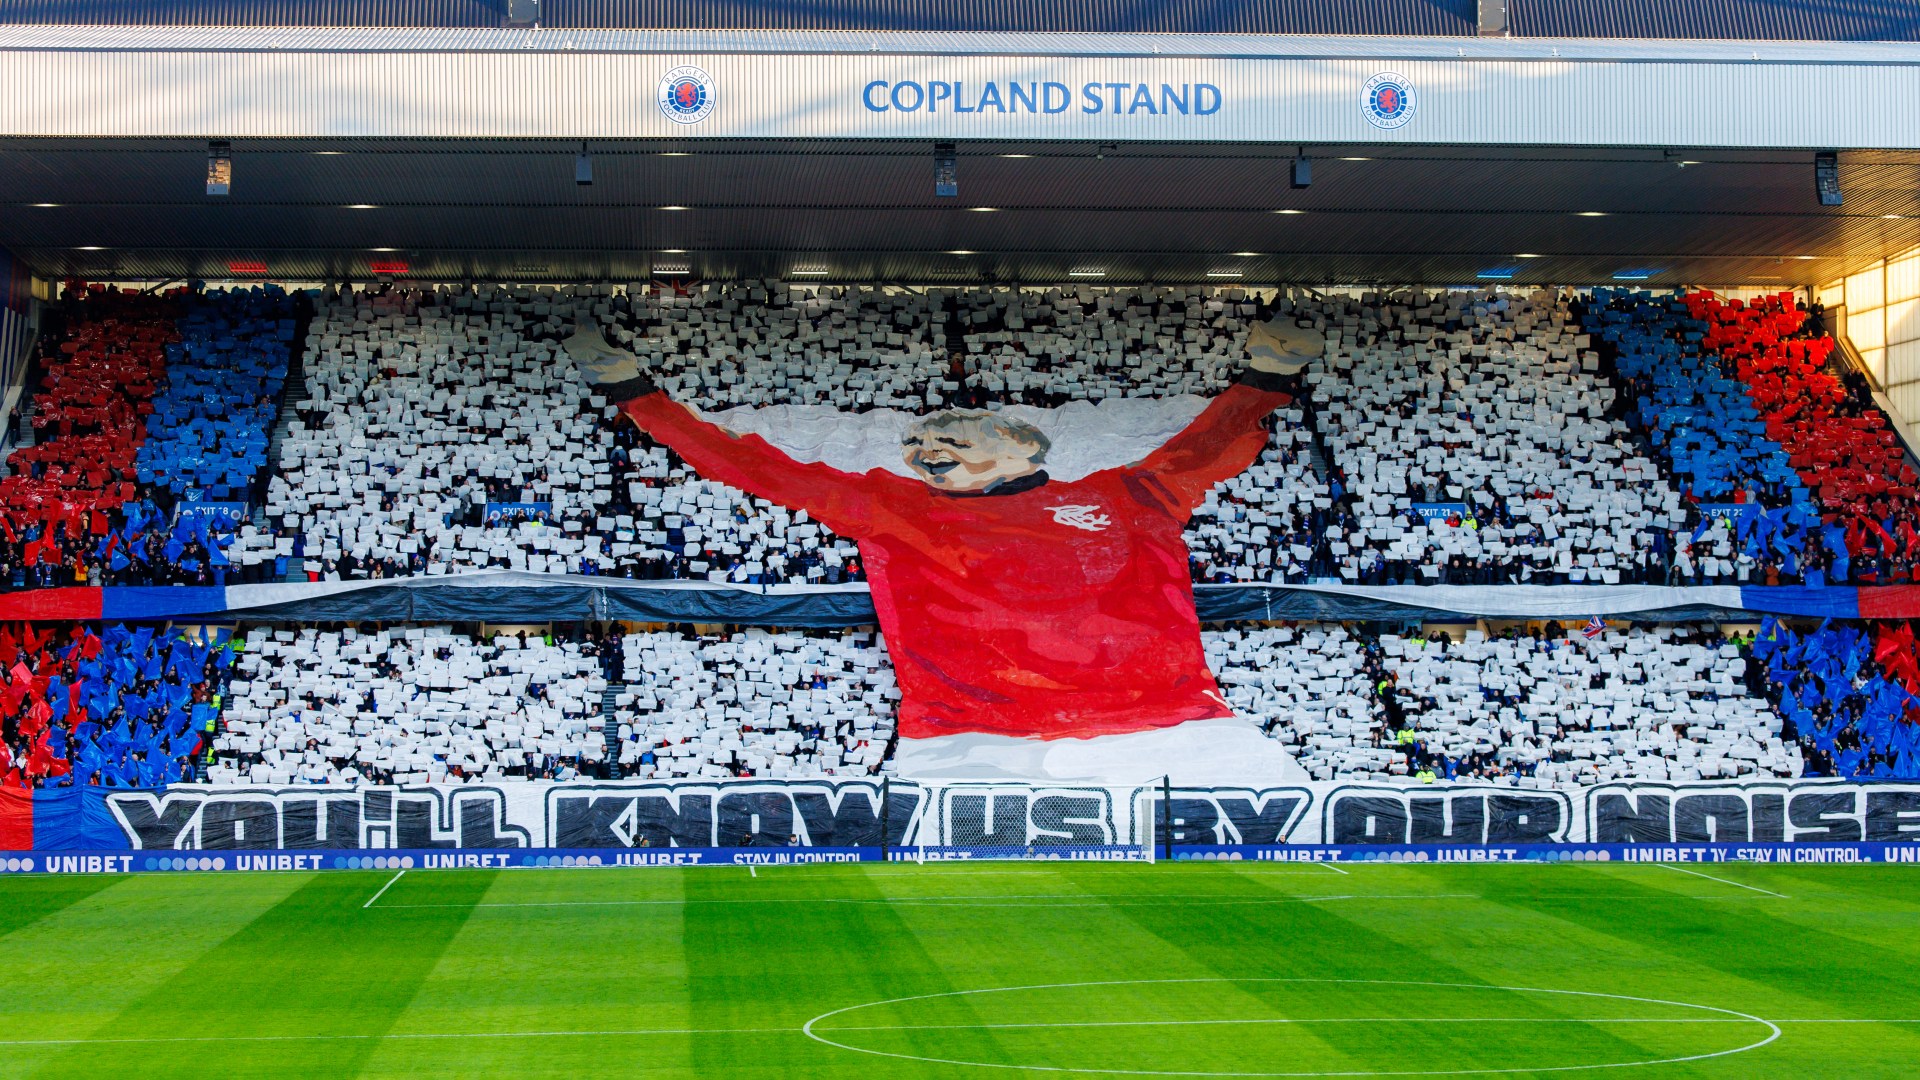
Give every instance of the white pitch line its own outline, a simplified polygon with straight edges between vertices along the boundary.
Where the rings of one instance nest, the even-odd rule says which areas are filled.
[[[678,1029],[627,1029],[446,1033],[392,1033],[258,1036],[230,1035],[0,1040],[0,1046],[20,1047],[101,1044],[143,1044],[384,1040],[436,1040],[601,1037],[684,1036],[797,1033],[801,1028],[751,1028],[705,1029],[682,1028]],[[1755,1022],[1736,1018],[1668,1019],[1611,1019],[1547,1018],[1531,1020],[1488,1018],[1331,1018],[1318,1020],[1117,1022],[1127,1024],[1338,1023],[1652,1023],[1733,1024]],[[1778,1019],[1774,1024],[1920,1024],[1920,1019]],[[1112,1024],[1035,1024],[1031,1025],[953,1025],[956,1029],[992,1027],[1049,1027],[1116,1026]],[[836,1028],[831,1031],[919,1030],[923,1027],[876,1026]]]
[[[750,877],[757,879],[757,870],[754,864],[749,863],[748,866],[750,873]]]
[[[1763,894],[1769,896],[1782,899],[1792,898],[1776,892],[1703,873],[1675,865],[1664,863],[1659,863],[1663,868]]]
[[[1063,1029],[1171,1026],[1300,1025],[1335,1024],[1525,1024],[1541,1023],[1560,1024],[1757,1024],[1765,1021],[1726,1017],[1694,1018],[1489,1018],[1461,1017],[1451,1018],[1361,1017],[1357,1018],[1275,1018],[1113,1021],[1109,1022],[1039,1022],[851,1026],[813,1029],[825,1033],[864,1031],[892,1032],[897,1031]]]
[[[1186,905],[1191,906],[1235,906],[1358,900],[1400,900],[1483,899],[1480,894],[1346,894],[1233,898],[1211,894],[1140,896],[1131,894],[1103,895],[1074,893],[1070,894],[1020,894],[961,896],[870,898],[848,897],[657,899],[539,901],[462,904],[394,904],[385,909],[464,909],[544,907],[655,906],[707,904],[834,904],[897,905],[931,907],[966,906],[1025,907],[1110,907]]]
[[[59,1046],[101,1044],[141,1044],[366,1040],[432,1040],[702,1035],[767,1034],[798,1033],[799,1028],[706,1029],[631,1029],[450,1033],[395,1033],[244,1036],[224,1035],[157,1037],[76,1038],[27,1040],[0,1040],[0,1046]]]
[[[1349,875],[1349,871],[1342,868],[1329,861],[1325,862],[1316,862],[1315,865],[1323,866],[1326,868],[1344,876]]]
[[[405,874],[407,870],[403,869],[398,872],[377,892],[363,904],[363,910],[369,908],[396,882]]]

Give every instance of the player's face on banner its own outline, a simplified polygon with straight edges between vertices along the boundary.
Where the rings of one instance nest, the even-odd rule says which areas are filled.
[[[1033,474],[1039,467],[1034,460],[1036,446],[1010,438],[989,425],[969,418],[949,423],[934,422],[914,427],[902,440],[904,462],[927,484],[941,490],[961,492],[983,491],[1006,481]]]

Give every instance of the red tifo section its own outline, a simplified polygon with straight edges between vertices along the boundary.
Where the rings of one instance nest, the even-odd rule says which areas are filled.
[[[8,459],[13,475],[0,479],[0,532],[12,543],[37,532],[37,539],[26,544],[22,556],[27,567],[84,560],[96,539],[111,529],[109,514],[134,496],[135,459],[146,436],[146,418],[152,411],[151,399],[165,366],[165,345],[178,337],[160,298],[115,294],[93,285],[83,313],[77,311],[56,358],[43,362],[46,370],[34,396],[36,445],[15,451]],[[91,602],[91,616],[98,617],[98,595]],[[71,617],[88,617],[77,609]]]
[[[1806,314],[1794,309],[1792,293],[1764,297],[1747,304],[1701,292],[1686,298],[1692,316],[1710,324],[1704,345],[1734,359],[1748,393],[1772,437],[1788,452],[1792,465],[1813,492],[1828,521],[1845,526],[1850,556],[1883,555],[1897,563],[1887,584],[1913,580],[1911,565],[1920,559],[1920,506],[1916,506],[1916,484],[1920,484],[1885,416],[1877,410],[1855,408],[1839,379],[1823,368],[1836,344],[1832,338],[1788,338],[1801,329]]]

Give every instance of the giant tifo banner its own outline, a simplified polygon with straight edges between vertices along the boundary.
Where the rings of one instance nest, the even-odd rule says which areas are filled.
[[[1559,791],[1471,785],[1396,786],[1323,782],[1268,788],[1152,786],[1114,787],[746,780],[721,782],[527,782],[392,788],[178,786],[163,790],[54,789],[0,794],[0,870],[317,868],[350,866],[599,865],[836,861],[869,858],[1144,858],[1150,855],[1360,859],[1401,855],[1444,860],[1557,857],[1586,852],[1663,861],[1727,858],[1808,859],[1823,851],[1831,861],[1920,861],[1920,785],[1809,780],[1687,784],[1616,783]]]

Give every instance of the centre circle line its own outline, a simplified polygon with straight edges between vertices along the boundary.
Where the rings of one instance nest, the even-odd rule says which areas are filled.
[[[1600,992],[1428,981],[1286,977],[1204,978],[1111,980],[984,988],[913,995],[853,1005],[823,1013],[807,1021],[800,1029],[808,1038],[839,1049],[893,1059],[937,1064],[1041,1072],[1139,1076],[1231,1077],[1355,1077],[1487,1075],[1518,1072],[1545,1073],[1604,1070],[1707,1060],[1761,1048],[1780,1038],[1782,1031],[1776,1023],[1736,1010],[1671,1000]],[[1758,1024],[1768,1029],[1767,1037],[1745,1045],[1707,1053],[1636,1061],[1555,1066],[1425,1070],[1223,1071],[1124,1069],[1053,1066],[970,1061],[887,1052],[835,1041],[820,1033],[859,1030],[912,1030],[908,1028],[815,1028],[832,1017],[866,1009],[918,1001],[1001,993],[1119,986],[1263,983],[1396,986],[1534,993],[1635,1002],[1718,1013],[1725,1017],[1711,1022]],[[952,1029],[988,1029],[995,1025],[954,1025]],[[1036,1024],[1040,1027],[1068,1027],[1064,1024]],[[1567,1019],[1572,1022],[1593,1023],[1597,1021]],[[1147,1022],[1118,1022],[1140,1026]]]
[[[1015,1030],[1019,1029],[1144,1027],[1157,1026],[1366,1024],[1417,1024],[1483,1023],[1491,1024],[1571,1023],[1580,1024],[1750,1024],[1752,1020],[1731,1017],[1695,1018],[1605,1018],[1587,1019],[1568,1017],[1519,1018],[1506,1017],[1364,1017],[1360,1018],[1269,1018],[1105,1021],[1042,1021],[1009,1023],[869,1025],[822,1028],[827,1032],[953,1030]]]

